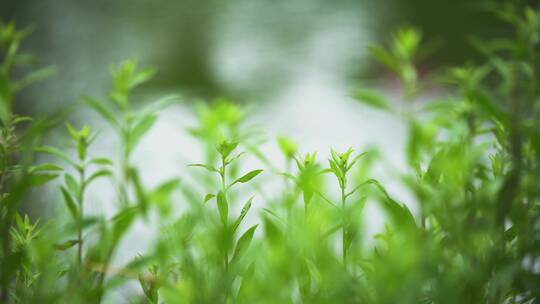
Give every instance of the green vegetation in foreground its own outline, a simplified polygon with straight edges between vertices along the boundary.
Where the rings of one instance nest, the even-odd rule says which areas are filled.
[[[112,69],[112,85],[107,101],[85,95],[83,103],[97,112],[114,132],[120,153],[115,157],[94,155],[92,145],[97,135],[90,126],[66,124],[73,151],[39,144],[45,131],[58,122],[50,119],[38,120],[13,114],[16,94],[26,86],[50,74],[48,67],[15,79],[13,70],[34,67],[36,59],[18,49],[27,32],[17,30],[13,23],[0,24],[0,124],[0,303],[100,303],[131,281],[141,288],[121,291],[129,303],[540,303],[540,51],[540,12],[508,5],[493,12],[506,22],[515,35],[490,41],[470,40],[485,57],[485,63],[451,68],[437,78],[448,94],[430,102],[415,102],[425,83],[420,81],[415,64],[423,48],[421,31],[409,28],[397,31],[387,45],[369,48],[375,59],[401,79],[406,106],[396,107],[383,93],[362,87],[351,92],[353,97],[360,102],[396,116],[409,127],[405,154],[409,170],[395,177],[412,193],[419,212],[413,213],[378,182],[369,170],[380,161],[374,151],[331,151],[328,161],[318,159],[315,152],[303,153],[292,139],[280,136],[276,142],[283,154],[283,166],[274,165],[265,157],[256,134],[245,123],[243,110],[223,100],[197,110],[198,124],[188,131],[200,141],[205,154],[191,156],[194,163],[184,169],[196,183],[173,178],[149,188],[131,156],[158,118],[160,110],[178,99],[170,95],[142,109],[132,104],[134,89],[153,78],[154,69],[139,69],[134,61],[126,61]],[[159,234],[147,251],[123,266],[112,263],[126,234],[136,221],[150,221],[159,225]],[[19,210],[32,189],[54,181],[51,186],[58,188],[58,203],[66,210],[46,220],[33,220]],[[86,192],[98,179],[116,190],[106,203],[116,207],[113,217],[90,215],[85,212],[92,202]],[[365,204],[377,204],[385,213],[385,228],[373,238],[365,233]],[[275,180],[282,186],[266,196],[259,187]],[[260,158],[261,168],[246,168],[243,159],[247,156]],[[37,155],[47,155],[52,163],[37,163]]]

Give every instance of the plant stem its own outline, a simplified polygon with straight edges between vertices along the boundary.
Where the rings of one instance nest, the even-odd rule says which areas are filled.
[[[225,286],[224,302],[226,303],[229,297],[229,292],[228,271],[229,267],[228,248],[228,219],[225,219],[224,224],[223,230],[225,239],[224,246],[223,250],[224,250],[223,254],[224,268],[224,273],[226,285]],[[222,192],[226,202],[228,204],[227,196],[226,175],[226,159],[222,155],[221,160],[221,173],[220,171],[221,180]]]
[[[227,197],[226,176],[226,161],[224,157],[221,157],[222,166],[221,171],[221,179],[222,189],[223,195],[227,201]],[[224,251],[224,264],[225,272],[229,271],[228,270],[229,262],[228,257],[227,246],[225,246]],[[227,233],[227,219],[224,224],[224,231],[226,235]]]
[[[82,248],[83,244],[82,231],[82,225],[84,210],[84,193],[86,185],[85,184],[85,168],[83,163],[79,168],[79,177],[80,189],[77,200],[79,204],[79,215],[77,228],[78,230],[78,247],[77,254],[79,266],[82,264]],[[85,160],[80,160],[83,161]]]
[[[122,130],[121,139],[122,137],[122,153],[120,157],[120,162],[121,178],[119,186],[120,201],[120,205],[125,208],[129,205],[128,192],[127,188],[129,165],[129,152],[128,148],[129,138],[129,134],[125,126]]]
[[[342,257],[344,266],[347,267],[347,258],[346,237],[346,223],[345,214],[346,200],[345,189],[345,185],[339,188],[341,188],[341,199],[343,216],[342,223]]]

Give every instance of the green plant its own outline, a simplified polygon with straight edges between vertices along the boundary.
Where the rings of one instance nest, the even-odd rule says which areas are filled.
[[[254,225],[242,234],[236,243],[232,258],[229,258],[229,253],[231,246],[231,242],[234,235],[237,231],[242,221],[250,210],[253,199],[252,196],[244,205],[240,214],[234,222],[230,224],[229,217],[229,211],[230,205],[228,197],[229,190],[238,183],[247,183],[262,172],[262,170],[253,170],[236,179],[230,183],[227,182],[228,173],[227,168],[231,163],[241,157],[242,153],[232,156],[232,154],[238,146],[237,142],[222,141],[217,147],[220,158],[220,167],[216,169],[213,165],[195,164],[191,166],[203,167],[211,172],[217,173],[220,177],[221,187],[217,194],[207,194],[203,200],[207,202],[215,197],[220,219],[223,226],[223,241],[220,247],[222,252],[224,264],[224,271],[228,273],[230,264],[236,265],[244,252],[250,244],[256,229],[258,225]],[[228,297],[228,290],[225,296]]]
[[[85,219],[84,214],[85,192],[89,185],[95,180],[101,177],[113,175],[109,168],[113,164],[109,159],[103,158],[88,158],[88,149],[93,140],[96,138],[97,134],[92,134],[89,126],[84,126],[81,130],[77,130],[67,122],[67,128],[77,152],[77,159],[73,160],[65,153],[55,148],[46,146],[36,148],[37,152],[47,153],[57,157],[71,167],[77,172],[77,178],[67,171],[64,174],[65,185],[61,186],[60,189],[68,211],[72,217],[77,231],[77,238],[66,242],[60,248],[65,249],[77,245],[77,261],[80,267],[83,260],[83,231]],[[89,166],[98,166],[91,174]]]
[[[19,78],[14,77],[14,69],[22,67],[35,67],[37,61],[32,55],[20,52],[19,47],[21,42],[29,32],[28,29],[18,30],[13,22],[5,24],[0,21],[0,52],[2,60],[0,66],[0,211],[0,234],[2,239],[0,245],[0,301],[5,302],[10,296],[10,285],[13,277],[17,277],[15,288],[20,288],[35,275],[31,269],[27,254],[27,245],[36,236],[38,228],[30,223],[26,215],[23,222],[18,212],[19,208],[25,195],[32,187],[41,185],[55,178],[58,167],[53,165],[32,166],[33,158],[31,151],[31,146],[40,136],[48,124],[40,122],[33,123],[32,118],[19,116],[13,113],[15,95],[25,87],[50,75],[52,70],[48,68],[38,69]],[[26,128],[20,127],[27,124]]]
[[[351,160],[349,159],[353,151],[352,147],[343,153],[338,153],[333,150],[331,152],[331,157],[329,160],[330,170],[335,176],[337,178],[340,190],[341,208],[343,213],[342,232],[342,257],[344,265],[347,266],[347,253],[351,240],[352,233],[350,229],[351,224],[349,219],[346,215],[346,207],[347,198],[355,193],[361,185],[356,187],[348,193],[347,188],[347,175],[354,165],[363,154],[357,156]]]

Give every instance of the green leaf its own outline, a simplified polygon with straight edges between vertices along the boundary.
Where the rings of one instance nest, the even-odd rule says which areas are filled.
[[[101,165],[112,166],[113,164],[114,163],[110,160],[106,158],[94,158],[90,160],[89,163],[94,164]]]
[[[377,60],[380,63],[384,65],[389,69],[394,72],[397,73],[399,72],[399,67],[400,65],[397,59],[390,53],[383,48],[379,46],[369,46],[368,50],[371,56]]]
[[[239,216],[235,222],[233,226],[233,232],[235,232],[238,228],[241,223],[241,222],[247,214],[249,210],[251,207],[252,202],[254,198],[255,197],[251,197],[245,204],[243,207]]]
[[[42,173],[38,174],[34,173],[35,174],[31,174],[29,180],[29,184],[33,186],[40,186],[49,182],[50,181],[54,179],[59,175],[57,174],[50,174]]]
[[[52,67],[45,67],[32,72],[21,79],[17,81],[13,84],[13,92],[16,92],[32,84],[43,80],[46,79],[55,74],[56,70]]]
[[[163,196],[167,196],[169,195],[180,186],[181,182],[181,180],[177,178],[173,178],[171,179],[166,181],[160,184],[153,192],[154,195]]]
[[[381,193],[384,198],[380,201],[383,207],[390,216],[393,222],[397,224],[400,228],[414,230],[417,228],[415,218],[405,204],[401,205],[393,199],[389,195],[384,187],[376,180],[371,179],[366,182],[373,185],[374,185],[379,192]]]
[[[43,164],[31,167],[30,169],[30,173],[40,172],[55,171],[63,171],[63,168],[57,165],[48,163],[47,164]]]
[[[63,250],[67,250],[67,249],[71,248],[79,243],[79,240],[73,239],[75,240],[69,240],[65,242],[56,244],[54,246],[55,249],[63,251]]]
[[[84,217],[82,220],[80,224],[80,228],[83,229],[91,227],[99,223],[99,222],[103,219],[97,216],[91,216],[89,217]]]
[[[235,180],[229,187],[237,183],[245,183],[249,181],[255,177],[263,171],[264,170],[259,169],[258,170],[254,170],[249,172],[241,177]]]
[[[72,161],[68,155],[56,148],[48,146],[41,146],[39,147],[34,148],[34,151],[39,153],[43,153],[47,154],[52,155],[66,162],[75,167],[78,165],[73,161]]]
[[[173,178],[163,182],[158,186],[151,192],[150,197],[151,202],[157,206],[159,211],[161,215],[165,216],[171,213],[171,208],[172,202],[171,197],[174,191],[180,191],[181,181],[179,178]]]
[[[85,181],[85,186],[89,185],[90,183],[96,179],[101,177],[112,176],[112,172],[110,170],[106,169],[102,169],[95,172]]]
[[[215,168],[211,166],[203,164],[191,164],[187,166],[192,167],[200,167],[205,169],[211,172],[215,172],[220,173],[218,172],[220,171]]]
[[[237,155],[227,160],[225,163],[227,165],[238,159],[246,153],[244,152],[242,152]]]
[[[360,89],[355,91],[354,90],[352,97],[358,101],[375,108],[385,110],[391,110],[390,104],[386,98],[379,93],[373,90],[365,89]]]
[[[135,194],[137,198],[139,206],[140,206],[140,210],[144,213],[147,211],[148,205],[148,199],[145,188],[144,190],[144,187],[141,182],[138,171],[136,168],[130,168],[129,173],[129,177],[132,182]]]
[[[123,236],[127,231],[132,224],[136,217],[140,213],[139,205],[134,207],[129,207],[122,210],[115,216],[113,217],[112,222],[113,220],[112,241],[113,243],[117,243]]]
[[[234,151],[238,145],[238,142],[234,142],[224,141],[218,145],[217,150],[219,152],[223,159],[226,159],[230,154],[230,153]]]
[[[221,220],[224,225],[227,225],[228,221],[228,203],[226,197],[226,195],[221,191],[219,191],[217,195],[217,205]]]
[[[64,201],[70,213],[74,219],[78,219],[79,217],[79,213],[77,205],[74,200],[72,196],[65,187],[62,186],[61,189],[62,194],[64,199]]]
[[[69,133],[73,140],[77,141],[79,137],[79,134],[69,122],[67,122],[66,125],[66,127]]]
[[[206,203],[210,200],[216,196],[213,194],[207,194],[204,198],[204,203]]]
[[[279,136],[277,139],[278,145],[281,151],[286,157],[290,159],[294,156],[298,149],[297,144],[291,139],[287,137],[283,136]]]
[[[153,78],[156,72],[156,68],[149,67],[143,69],[138,72],[132,77],[131,78],[128,85],[130,89],[134,88],[140,85],[141,84],[146,82]]]
[[[128,151],[132,151],[140,141],[142,138],[150,129],[155,123],[157,119],[157,115],[148,115],[144,117],[132,128],[132,129],[129,136]]]
[[[112,126],[116,128],[120,125],[119,124],[115,117],[115,115],[113,111],[109,108],[104,103],[93,98],[88,96],[84,96],[82,97],[86,104],[89,106],[99,114]]]
[[[242,256],[249,246],[253,238],[254,233],[257,227],[258,227],[258,223],[248,229],[239,239],[236,245],[232,260],[231,259],[231,264],[236,263]]]
[[[140,115],[145,115],[152,114],[169,106],[176,103],[180,101],[180,96],[176,94],[172,94],[163,97],[157,100],[150,103],[139,112]]]
[[[72,175],[68,173],[67,172],[64,176],[65,182],[67,186],[71,193],[78,193],[80,190],[80,185]]]

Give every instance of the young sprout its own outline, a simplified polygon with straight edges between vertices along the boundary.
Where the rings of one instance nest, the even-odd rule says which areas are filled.
[[[283,181],[284,185],[283,190],[283,194],[282,198],[288,211],[291,207],[294,200],[293,196],[291,198],[290,183],[288,176],[291,170],[291,165],[293,164],[295,155],[298,149],[297,144],[293,140],[288,137],[284,136],[278,136],[277,139],[278,146],[285,158],[285,171],[283,175]]]
[[[293,160],[296,153],[297,153],[298,147],[296,143],[290,138],[285,136],[279,136],[277,139],[278,145],[281,151],[284,155],[286,159],[287,163]]]
[[[306,153],[303,158],[295,156],[294,159],[297,165],[298,172],[298,176],[293,177],[297,185],[302,192],[303,196],[304,206],[304,212],[307,217],[308,211],[308,206],[312,201],[314,194],[320,193],[319,188],[321,182],[320,177],[321,172],[320,167],[316,159],[316,152],[311,153]]]
[[[14,243],[14,248],[18,249],[30,245],[31,241],[37,238],[40,234],[42,230],[39,226],[40,221],[39,219],[32,223],[30,221],[28,215],[24,214],[24,219],[18,214],[16,214],[15,219],[15,226],[11,227],[10,234],[12,239]]]
[[[155,69],[151,68],[147,68],[139,69],[135,60],[127,60],[124,62],[111,68],[111,72],[113,85],[109,95],[109,102],[102,101],[92,97],[87,96],[83,97],[86,103],[100,115],[116,131],[120,144],[120,181],[118,187],[120,205],[124,207],[129,206],[128,186],[130,183],[130,173],[132,170],[130,163],[130,159],[133,152],[142,139],[157,121],[158,111],[178,100],[178,96],[174,95],[167,96],[150,104],[150,105],[138,111],[134,110],[131,104],[130,99],[131,92],[140,85],[151,80],[155,73]]]
[[[370,52],[375,59],[399,76],[405,88],[405,98],[410,99],[414,97],[418,91],[417,74],[414,61],[419,49],[420,43],[422,39],[422,33],[417,29],[410,27],[406,27],[395,32],[390,43],[389,48],[385,48],[377,45],[369,47]]]
[[[110,169],[112,162],[105,158],[88,158],[88,150],[92,142],[96,139],[97,133],[92,133],[90,128],[87,124],[80,130],[75,129],[71,124],[67,123],[66,126],[77,154],[75,161],[62,151],[52,147],[45,146],[37,148],[37,151],[53,155],[69,165],[77,172],[77,178],[68,172],[64,173],[65,183],[60,188],[66,206],[75,223],[77,231],[77,239],[67,242],[72,245],[68,247],[62,246],[64,250],[77,244],[77,260],[79,265],[82,265],[83,247],[83,231],[85,192],[89,185],[98,178],[112,175]],[[97,167],[89,173],[91,166]]]
[[[216,194],[207,194],[204,199],[205,203],[215,197],[220,218],[223,226],[223,230],[227,234],[231,225],[229,222],[229,208],[228,193],[229,189],[239,183],[247,183],[264,171],[260,169],[251,171],[229,183],[227,179],[228,173],[227,169],[229,165],[240,157],[242,153],[237,154],[233,156],[232,154],[238,146],[237,142],[224,140],[216,148],[220,158],[220,167],[216,169],[213,165],[197,164],[189,165],[204,168],[211,172],[217,173],[220,176],[221,188]],[[254,225],[245,232],[239,239],[236,244],[236,248],[233,255],[232,259],[229,259],[228,250],[228,245],[223,250],[224,271],[228,271],[230,263],[236,263],[245,249],[249,246],[257,225]],[[236,220],[232,224],[232,233],[234,234],[251,207],[253,196],[244,205],[240,214]]]
[[[347,214],[346,207],[347,198],[356,192],[360,186],[356,187],[351,192],[347,192],[348,173],[355,164],[365,153],[360,154],[350,160],[350,158],[354,150],[351,148],[341,154],[331,149],[331,158],[329,158],[329,171],[332,172],[338,181],[341,195],[341,208],[343,213],[342,230],[342,257],[344,265],[347,266],[347,254],[350,244],[350,238],[349,234],[350,224],[347,219],[346,212]]]

